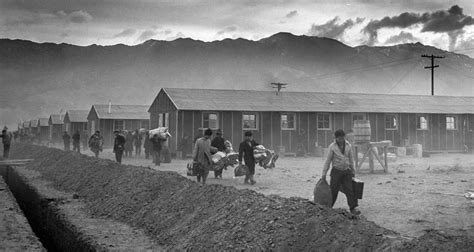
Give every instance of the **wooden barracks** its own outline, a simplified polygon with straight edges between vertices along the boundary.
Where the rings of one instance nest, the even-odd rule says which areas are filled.
[[[225,138],[231,141],[235,150],[243,139],[244,131],[252,131],[256,141],[269,148],[283,152],[296,152],[297,148],[302,147],[309,152],[313,151],[316,145],[326,148],[333,140],[333,132],[338,129],[350,130],[354,120],[370,120],[371,141],[391,140],[394,146],[406,146],[420,143],[425,151],[462,151],[467,144],[472,150],[474,123],[474,97],[458,97],[411,95],[397,95],[301,92],[288,92],[232,90],[184,89],[176,88],[162,88],[149,108],[150,118],[150,128],[168,126],[172,135],[169,145],[171,152],[175,152],[184,134],[190,137],[190,142],[206,128],[221,129]],[[191,152],[192,144],[187,144],[187,154]]]

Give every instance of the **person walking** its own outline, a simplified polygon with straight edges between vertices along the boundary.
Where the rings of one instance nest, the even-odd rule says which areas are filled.
[[[254,153],[253,153],[255,148],[258,144],[257,142],[253,140],[252,132],[248,131],[246,132],[245,133],[245,138],[243,142],[239,144],[239,155],[238,157],[239,165],[242,165],[242,159],[244,160],[245,164],[249,169],[249,174],[246,175],[244,181],[245,184],[254,184],[257,182],[254,180],[255,168],[255,162]]]
[[[78,151],[76,152],[80,153],[80,141],[81,137],[79,131],[80,130],[76,130],[76,131],[73,135],[72,137],[73,141],[73,151]]]
[[[134,140],[135,150],[135,154],[138,158],[141,154],[142,142],[142,135],[140,134],[138,129],[136,129],[135,131]]]
[[[116,130],[115,129],[114,134],[115,135],[113,151],[115,154],[116,161],[120,164],[121,164],[123,154],[124,150],[124,146],[126,141],[125,137],[122,135],[120,131]]]
[[[130,131],[126,132],[125,133],[125,140],[126,138],[125,147],[125,157],[132,157],[133,147],[133,137]]]
[[[150,141],[153,147],[152,146],[153,152],[153,162],[154,162],[156,166],[160,166],[161,162],[161,156],[162,146],[162,142],[166,141],[166,139],[163,139],[159,138],[158,134],[154,134]]]
[[[64,130],[63,138],[62,136],[64,144],[64,149],[65,151],[69,151],[70,149],[70,143],[71,137],[66,130],[65,132]]]
[[[144,140],[144,144],[145,158],[148,159],[153,150],[153,146],[150,140],[149,134],[148,130],[145,134]]]
[[[222,132],[219,128],[216,132],[216,135],[211,142],[211,146],[217,148],[217,151],[225,152],[226,148],[225,144],[225,140],[222,135]],[[219,167],[214,170],[214,174],[215,178],[222,178],[223,167]]]
[[[4,159],[8,159],[9,158],[10,144],[11,146],[12,136],[8,131],[8,128],[5,126],[2,131],[2,133],[0,136],[2,138],[3,148],[3,157]]]
[[[331,164],[332,164],[330,184],[332,195],[332,207],[337,199],[339,189],[346,194],[347,201],[351,213],[357,215],[361,212],[357,209],[358,205],[358,201],[353,191],[352,183],[352,179],[355,175],[354,162],[351,144],[345,139],[345,132],[341,129],[335,130],[335,141],[329,145],[327,158],[324,164],[322,175],[322,179],[326,181],[326,176]]]
[[[212,135],[212,130],[208,128],[204,131],[204,136],[196,140],[193,150],[193,160],[198,163],[199,168],[197,171],[197,182],[202,182],[203,186],[205,184],[208,176],[210,167],[212,163],[211,148],[211,141],[210,139]]]
[[[101,135],[99,130],[97,130],[90,138],[88,142],[89,147],[91,151],[95,154],[95,158],[99,156],[99,152],[102,151],[103,139],[103,138]]]

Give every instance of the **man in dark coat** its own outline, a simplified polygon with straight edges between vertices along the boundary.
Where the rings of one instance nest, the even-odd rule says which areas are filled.
[[[73,141],[73,151],[78,151],[76,152],[80,153],[80,141],[81,137],[79,131],[80,130],[76,130],[76,131],[73,135],[72,137]]]
[[[155,165],[160,166],[161,160],[161,156],[162,144],[165,140],[158,137],[158,134],[155,134],[150,140],[151,143],[153,147],[153,157]]]
[[[140,133],[138,129],[137,130],[136,128],[134,137],[135,153],[138,158],[141,154],[142,139],[142,135]]]
[[[150,155],[151,154],[152,154],[153,147],[149,136],[149,134],[148,130],[145,134],[144,139],[144,144],[145,158],[148,159]]]
[[[64,131],[63,137],[64,145],[64,149],[65,151],[69,151],[70,149],[70,143],[71,137],[68,133],[67,131]]]
[[[2,135],[1,133],[0,137],[2,137],[3,149],[4,149],[3,156],[4,159],[8,159],[9,155],[10,146],[12,138],[12,135],[6,130],[9,128],[5,127],[4,128],[2,131]]]
[[[249,169],[249,173],[245,177],[244,183],[249,184],[254,184],[257,182],[254,180],[255,168],[255,160],[253,152],[254,152],[254,148],[259,144],[253,140],[252,132],[248,131],[246,132],[245,133],[245,139],[239,146],[239,155],[238,157],[239,165],[242,165],[242,159],[244,160],[245,164]]]
[[[226,148],[225,144],[225,140],[222,136],[222,132],[219,128],[216,132],[216,135],[211,142],[211,146],[216,147],[217,149],[217,151],[224,152],[225,152]],[[223,169],[215,169],[214,172],[215,178],[222,178],[222,175]]]
[[[115,153],[115,157],[117,162],[121,164],[122,156],[124,152],[124,147],[126,140],[124,136],[117,130],[115,130],[114,133],[115,135],[113,152]]]

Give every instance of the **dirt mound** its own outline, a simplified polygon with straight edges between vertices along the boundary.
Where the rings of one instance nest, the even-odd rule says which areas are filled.
[[[112,218],[143,229],[158,242],[166,248],[184,250],[203,250],[252,249],[264,250],[273,249],[296,250],[383,249],[403,245],[406,249],[417,248],[409,243],[403,243],[395,233],[362,219],[355,219],[345,211],[338,211],[313,204],[302,198],[284,198],[276,196],[268,197],[250,190],[238,190],[233,187],[214,185],[203,186],[173,172],[161,172],[142,167],[120,165],[110,160],[98,159],[75,153],[44,147],[18,144],[13,146],[12,158],[34,158],[35,162],[31,163],[27,168],[39,171],[45,180],[51,181],[53,186],[58,189],[76,193],[87,205],[92,216]],[[456,243],[457,248],[466,249],[465,243]]]

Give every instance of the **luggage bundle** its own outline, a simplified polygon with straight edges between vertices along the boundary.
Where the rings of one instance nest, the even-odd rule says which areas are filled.
[[[241,165],[237,166],[234,170],[234,176],[236,177],[243,176],[247,176],[245,175],[249,174],[249,168],[245,165]]]
[[[254,155],[255,161],[260,164],[259,165],[265,169],[270,168],[270,169],[275,167],[275,163],[278,158],[278,155],[272,150],[267,149],[262,145],[257,145],[254,150]]]
[[[212,163],[211,170],[218,171],[224,169],[225,169],[229,166],[233,166],[238,163],[238,153],[234,152],[230,141],[226,140],[225,143],[226,148],[225,152],[223,152],[219,151],[212,155]]]
[[[187,176],[196,176],[198,175],[199,163],[195,161],[194,161],[187,163]]]
[[[169,130],[167,127],[158,127],[160,128],[153,129],[149,131],[149,136],[150,140],[156,133],[160,139],[168,139],[166,138],[171,137],[171,133],[170,135]]]

